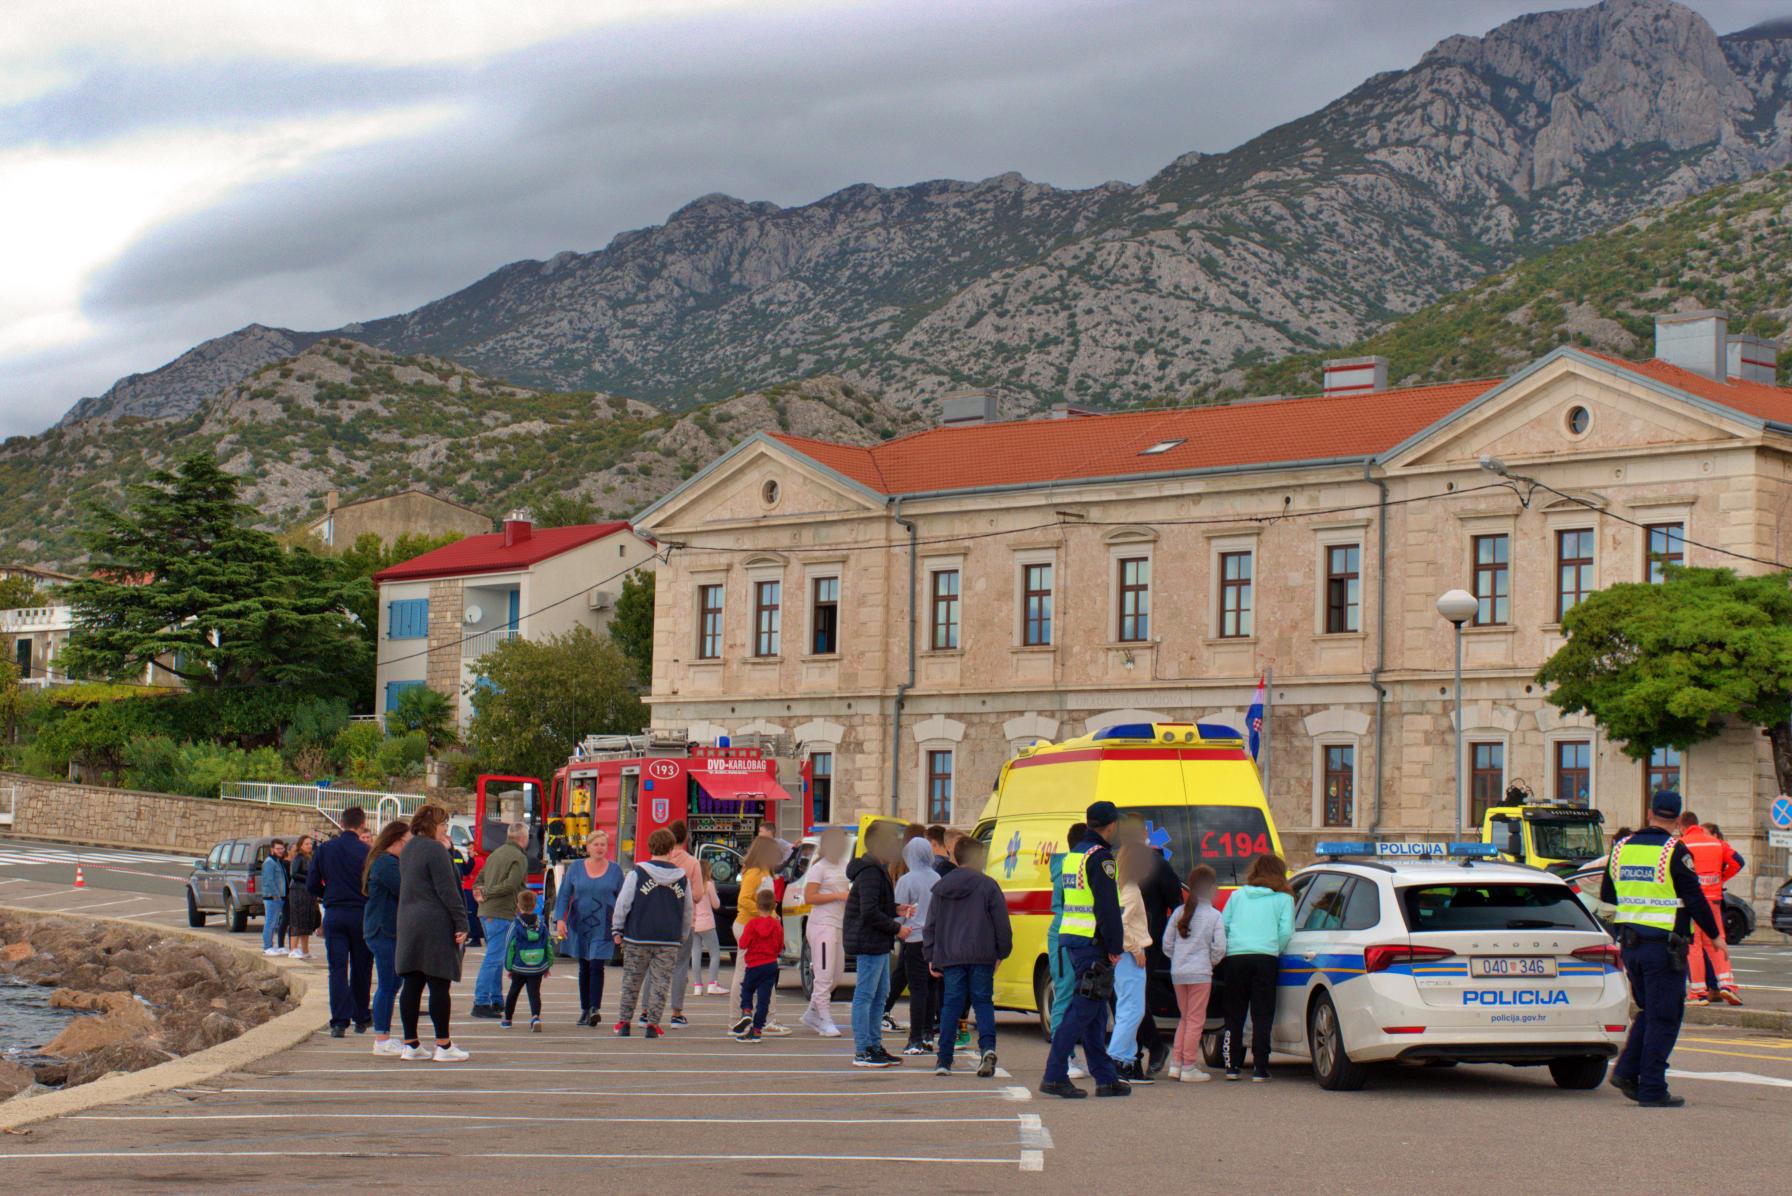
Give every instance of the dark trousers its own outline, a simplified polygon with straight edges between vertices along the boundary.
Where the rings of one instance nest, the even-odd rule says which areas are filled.
[[[886,1016],[893,1011],[897,1003],[908,989],[908,974],[906,961],[910,948],[905,941],[897,949],[897,959],[893,960],[890,972],[890,985],[883,1011]],[[915,949],[916,956],[920,956],[920,947]]]
[[[404,1041],[408,1044],[418,1043],[418,1024],[424,993],[427,988],[429,1014],[436,1039],[440,1042],[448,1042],[451,1007],[451,981],[445,977],[426,976],[423,972],[407,972],[402,975],[402,986],[399,997],[399,1007]]]
[[[1684,1012],[1686,973],[1675,966],[1666,938],[1632,937],[1623,945],[1623,957],[1634,1001],[1639,1008],[1614,1071],[1616,1078],[1635,1082],[1640,1100],[1659,1100],[1667,1094],[1666,1068],[1681,1026]]]
[[[1224,974],[1224,1005],[1225,1027],[1222,1037],[1222,1063],[1227,1072],[1242,1071],[1244,1057],[1243,1026],[1248,1011],[1252,1024],[1251,1052],[1254,1073],[1267,1074],[1279,972],[1279,956],[1264,954],[1228,956],[1221,964]]]
[[[520,975],[511,972],[509,987],[504,1006],[505,1021],[513,1018],[520,993],[526,990],[528,996],[531,1018],[539,1019],[541,1009],[541,986],[544,974],[540,973]]]
[[[902,974],[906,981],[909,998],[910,1023],[907,1042],[915,1044],[932,1038],[940,1020],[943,990],[943,980],[932,975],[925,959],[923,948],[919,945],[904,943],[901,953]]]
[[[751,1010],[753,1029],[762,1029],[767,1020],[772,996],[778,977],[778,964],[774,962],[746,967],[741,984],[741,1007],[743,1015]]]
[[[359,906],[336,905],[325,907],[322,923],[328,966],[328,987],[332,1026],[346,1026],[351,1022],[372,1022],[371,999],[373,968],[373,955],[365,940],[363,930],[363,909]]]
[[[954,1054],[957,1022],[966,1015],[967,1009],[974,1012],[977,1031],[979,1052],[994,1051],[996,1044],[996,1028],[993,992],[994,964],[952,965],[944,969],[940,1035],[937,1050],[938,1066],[950,1067]]]
[[[579,986],[581,1010],[588,1013],[599,1011],[603,996],[605,970],[610,961],[602,959],[587,959],[579,961]]]
[[[1067,1065],[1071,1050],[1081,1045],[1091,1074],[1099,1084],[1112,1084],[1118,1076],[1106,1050],[1106,1033],[1108,1009],[1106,1003],[1075,995],[1071,999],[1067,1012],[1054,1029],[1044,1075],[1046,1082],[1067,1081]],[[1079,978],[1093,968],[1101,957],[1092,939],[1060,935],[1060,945],[1068,951],[1073,977]]]
[[[1160,1054],[1169,1048],[1157,1022],[1157,1011],[1161,1009],[1175,1012],[1180,1009],[1167,970],[1161,970],[1153,964],[1148,951],[1145,992],[1145,1010],[1136,1035],[1137,1044],[1151,1054]]]
[[[470,889],[463,888],[463,899],[467,911],[469,924],[467,946],[477,946],[483,944],[484,940],[483,926],[478,914],[478,903],[474,898]]]

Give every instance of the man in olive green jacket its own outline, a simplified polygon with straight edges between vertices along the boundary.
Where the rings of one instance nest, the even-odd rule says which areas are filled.
[[[477,878],[474,891],[485,936],[484,954],[476,981],[472,1017],[495,1019],[501,1017],[503,969],[509,934],[517,909],[517,894],[525,887],[528,877],[528,861],[525,849],[529,835],[528,825],[520,822],[509,825],[507,841],[491,852]]]

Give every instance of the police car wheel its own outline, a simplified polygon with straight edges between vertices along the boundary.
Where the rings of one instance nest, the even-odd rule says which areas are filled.
[[[1571,1090],[1590,1090],[1598,1088],[1604,1081],[1607,1069],[1607,1060],[1602,1057],[1570,1057],[1550,1061],[1547,1068],[1558,1087]]]
[[[1328,995],[1321,993],[1315,999],[1308,1013],[1308,1033],[1313,1072],[1321,1087],[1331,1091],[1352,1091],[1362,1088],[1368,1076],[1367,1068],[1349,1059],[1335,1006]]]

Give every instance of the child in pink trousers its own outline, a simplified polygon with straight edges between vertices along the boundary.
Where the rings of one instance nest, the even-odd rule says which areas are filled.
[[[1211,993],[1215,965],[1226,955],[1227,943],[1221,912],[1212,905],[1217,888],[1216,872],[1205,864],[1193,867],[1186,880],[1190,898],[1170,915],[1163,944],[1181,1014],[1168,1065],[1168,1078],[1193,1083],[1211,1079],[1201,1064],[1201,1040]]]

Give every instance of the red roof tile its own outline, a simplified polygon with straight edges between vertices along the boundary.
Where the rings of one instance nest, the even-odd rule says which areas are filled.
[[[1731,380],[1717,380],[1688,369],[1657,360],[1636,362],[1601,353],[1591,355],[1645,377],[1668,385],[1749,416],[1770,421],[1792,423],[1792,389],[1766,383]]]
[[[583,545],[629,529],[631,525],[625,520],[533,530],[530,538],[506,548],[503,532],[468,537],[376,573],[373,580],[377,583],[491,573],[523,569]]]
[[[879,493],[894,494],[1077,480],[1369,456],[1386,450],[1492,389],[1500,380],[1484,379],[1337,397],[1318,396],[1188,408],[1124,412],[1083,418],[1045,419],[931,429],[866,448],[785,435],[775,437],[796,451]],[[1144,449],[1169,441],[1181,442],[1162,452],[1143,456]]]

